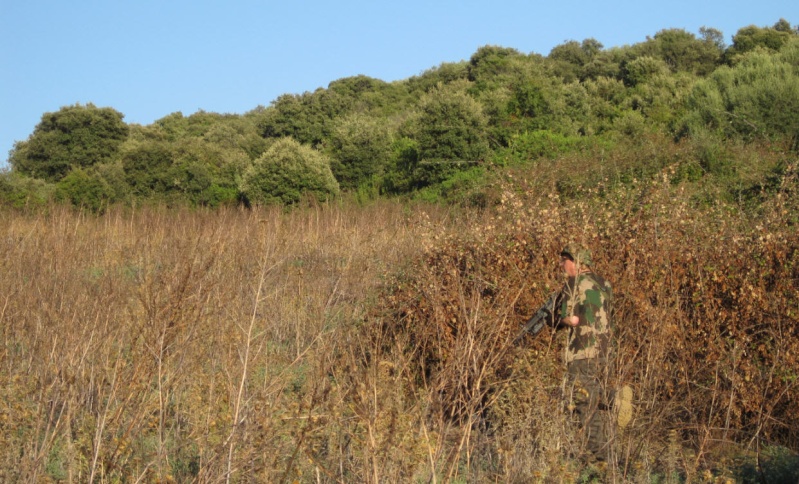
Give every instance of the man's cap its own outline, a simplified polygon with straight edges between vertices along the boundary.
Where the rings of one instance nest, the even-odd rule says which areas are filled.
[[[570,244],[563,248],[563,249],[560,253],[561,256],[567,256],[574,261],[591,267],[592,263],[591,254],[589,250],[585,248],[575,244]]]

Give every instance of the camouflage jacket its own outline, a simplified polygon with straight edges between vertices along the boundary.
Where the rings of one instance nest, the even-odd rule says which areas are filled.
[[[607,358],[611,349],[612,327],[611,315],[612,289],[610,284],[601,277],[591,272],[584,272],[568,279],[559,296],[560,304],[560,317],[564,318],[575,315],[580,319],[576,327],[569,327],[569,332],[565,355],[566,364],[576,360],[592,358]]]

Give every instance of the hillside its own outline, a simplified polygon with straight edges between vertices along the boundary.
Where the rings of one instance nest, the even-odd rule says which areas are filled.
[[[799,114],[799,38],[784,20],[772,27],[740,29],[732,46],[721,46],[710,29],[699,36],[667,29],[639,44],[607,50],[591,41],[564,43],[545,57],[487,45],[464,64],[444,65],[396,84],[363,77],[334,81],[326,90],[282,97],[243,116],[203,113],[170,115],[149,126],[127,125],[114,109],[75,105],[46,115],[29,140],[15,147],[12,170],[0,177],[0,295],[0,393],[0,480],[42,482],[795,482],[799,476]],[[561,399],[563,332],[551,329],[514,343],[519,328],[563,281],[557,263],[560,248],[572,241],[592,248],[596,270],[613,283],[616,359],[605,386],[631,385],[635,395],[630,425],[613,431],[612,460],[604,468],[585,464]]]

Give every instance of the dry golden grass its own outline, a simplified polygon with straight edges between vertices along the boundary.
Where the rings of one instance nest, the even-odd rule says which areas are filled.
[[[655,474],[701,481],[721,476],[714,454],[720,444],[735,443],[756,451],[763,443],[799,447],[799,325],[799,241],[794,223],[795,180],[753,221],[721,206],[697,210],[684,189],[669,182],[667,169],[662,179],[615,189],[613,197],[565,200],[541,194],[541,181],[512,179],[497,188],[497,205],[489,210],[447,209],[382,202],[367,206],[315,206],[294,210],[114,210],[95,218],[56,208],[38,216],[0,212],[0,316],[3,344],[0,354],[0,480],[15,482],[231,482],[558,482],[586,478],[585,469],[568,456],[580,452],[561,405],[560,337],[551,330],[520,346],[509,344],[519,326],[560,282],[554,256],[565,242],[576,239],[593,247],[598,270],[614,283],[620,357],[607,385],[630,384],[635,388],[635,415],[626,432],[617,436],[606,481],[647,482]]]
[[[324,417],[319,401],[330,388],[329,367],[346,328],[363,320],[365,307],[383,275],[420,249],[413,218],[397,205],[385,204],[359,210],[319,208],[285,214],[279,211],[120,211],[93,218],[58,209],[39,216],[2,215],[2,354],[2,478],[13,481],[55,478],[78,482],[108,480],[185,480],[189,475],[202,481],[226,480],[230,476],[251,476],[273,482],[305,466],[306,456],[294,456]]]

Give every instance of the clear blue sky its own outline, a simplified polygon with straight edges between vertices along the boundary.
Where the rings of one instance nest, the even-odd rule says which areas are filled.
[[[16,140],[26,140],[45,113],[78,103],[114,108],[124,114],[126,123],[148,124],[175,111],[188,115],[200,110],[223,113],[242,113],[269,103],[282,94],[312,91],[336,79],[361,74],[388,81],[408,78],[446,62],[466,60],[482,45],[497,45],[545,55],[555,46],[568,40],[597,39],[607,48],[640,42],[666,28],[681,28],[695,34],[703,25],[721,30],[728,44],[738,29],[748,25],[771,26],[781,18],[799,24],[799,2],[784,0],[662,0],[654,3],[641,0],[576,1],[468,0],[371,0],[190,0],[0,0],[0,167]]]

